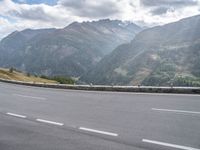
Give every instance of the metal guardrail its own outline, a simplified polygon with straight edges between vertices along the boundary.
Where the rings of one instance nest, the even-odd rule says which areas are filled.
[[[67,89],[79,90],[98,91],[107,91],[126,92],[135,92],[154,93],[172,93],[189,94],[200,94],[200,87],[163,87],[145,86],[122,86],[96,85],[77,85],[59,84],[40,83],[32,82],[25,82],[13,80],[9,80],[3,79],[0,78],[0,81],[3,82],[16,84],[29,86],[42,87],[50,88]]]

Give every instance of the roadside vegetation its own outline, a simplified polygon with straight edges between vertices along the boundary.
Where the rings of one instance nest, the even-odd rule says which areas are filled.
[[[50,80],[54,80],[61,84],[75,84],[75,80],[74,80],[71,78],[63,76],[59,76],[49,77],[43,75],[39,77],[41,77],[41,78]]]
[[[74,84],[75,82],[76,81],[71,78],[63,76],[56,76],[50,77],[43,75],[40,76],[40,77],[36,75],[32,75],[29,73],[24,73],[12,67],[8,69],[2,68],[0,68],[0,78],[4,79],[13,80],[29,82],[36,82],[47,83],[51,83],[68,84]]]
[[[32,75],[29,73],[24,73],[20,71],[16,70],[18,69],[12,68],[8,69],[0,68],[0,77],[1,79],[14,80],[28,82],[34,82],[49,83],[58,83],[57,81],[48,79],[41,78],[37,76],[33,75]]]
[[[200,87],[200,78],[196,78],[189,76],[184,76],[186,77],[182,76],[178,76],[180,77],[175,77],[174,81],[174,85],[182,86],[191,87]]]

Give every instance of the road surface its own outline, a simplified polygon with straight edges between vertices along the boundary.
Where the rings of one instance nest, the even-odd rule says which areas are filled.
[[[178,149],[185,150],[200,150],[200,95],[158,94],[128,93],[107,92],[85,91],[66,90],[31,87],[4,83],[0,83],[0,149],[3,150],[76,150],[164,150],[174,150]]]

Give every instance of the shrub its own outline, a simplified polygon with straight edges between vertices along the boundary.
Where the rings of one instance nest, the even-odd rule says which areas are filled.
[[[31,76],[30,73],[25,74],[29,77]]]
[[[68,77],[58,76],[54,76],[56,77],[49,78],[56,81],[60,83],[61,84],[73,84],[76,82],[74,80]]]
[[[39,76],[44,79],[53,80],[54,80],[60,83],[61,84],[73,84],[76,82],[74,80],[68,77],[62,76],[58,76],[50,77],[43,75]]]
[[[10,69],[9,67],[9,72],[12,73],[13,73],[14,69],[12,66]]]
[[[50,78],[44,75],[41,75],[40,78],[46,79],[50,79]]]

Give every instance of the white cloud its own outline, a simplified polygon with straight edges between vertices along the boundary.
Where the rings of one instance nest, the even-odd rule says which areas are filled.
[[[5,36],[9,33],[15,30],[21,30],[27,28],[49,28],[54,27],[58,28],[63,27],[74,21],[96,20],[106,18],[114,19],[127,20],[135,22],[140,24],[152,26],[153,25],[158,25],[167,23],[181,19],[187,17],[199,14],[200,6],[200,0],[75,0],[58,0],[57,4],[53,6],[45,4],[26,4],[16,3],[10,0],[0,0],[0,39]]]
[[[69,11],[68,13],[66,9],[60,8],[62,6],[51,6],[43,4],[32,5],[15,3],[10,0],[4,0],[0,2],[0,39],[4,37],[8,34],[16,30],[22,30],[26,28],[53,28],[53,27],[57,28],[66,26],[66,25],[75,20],[76,20],[76,17],[73,17],[69,16]]]
[[[64,6],[65,8],[70,10],[75,15],[77,15],[81,17],[88,17],[92,18],[101,17],[109,17],[118,13],[120,13],[120,9],[118,8],[118,4],[116,0],[103,0],[99,1],[91,0],[78,0],[74,1],[70,0],[61,0],[57,3],[60,5]]]
[[[7,35],[9,33],[13,31],[13,29],[12,25],[7,19],[0,17],[0,40],[2,36],[3,37]]]

